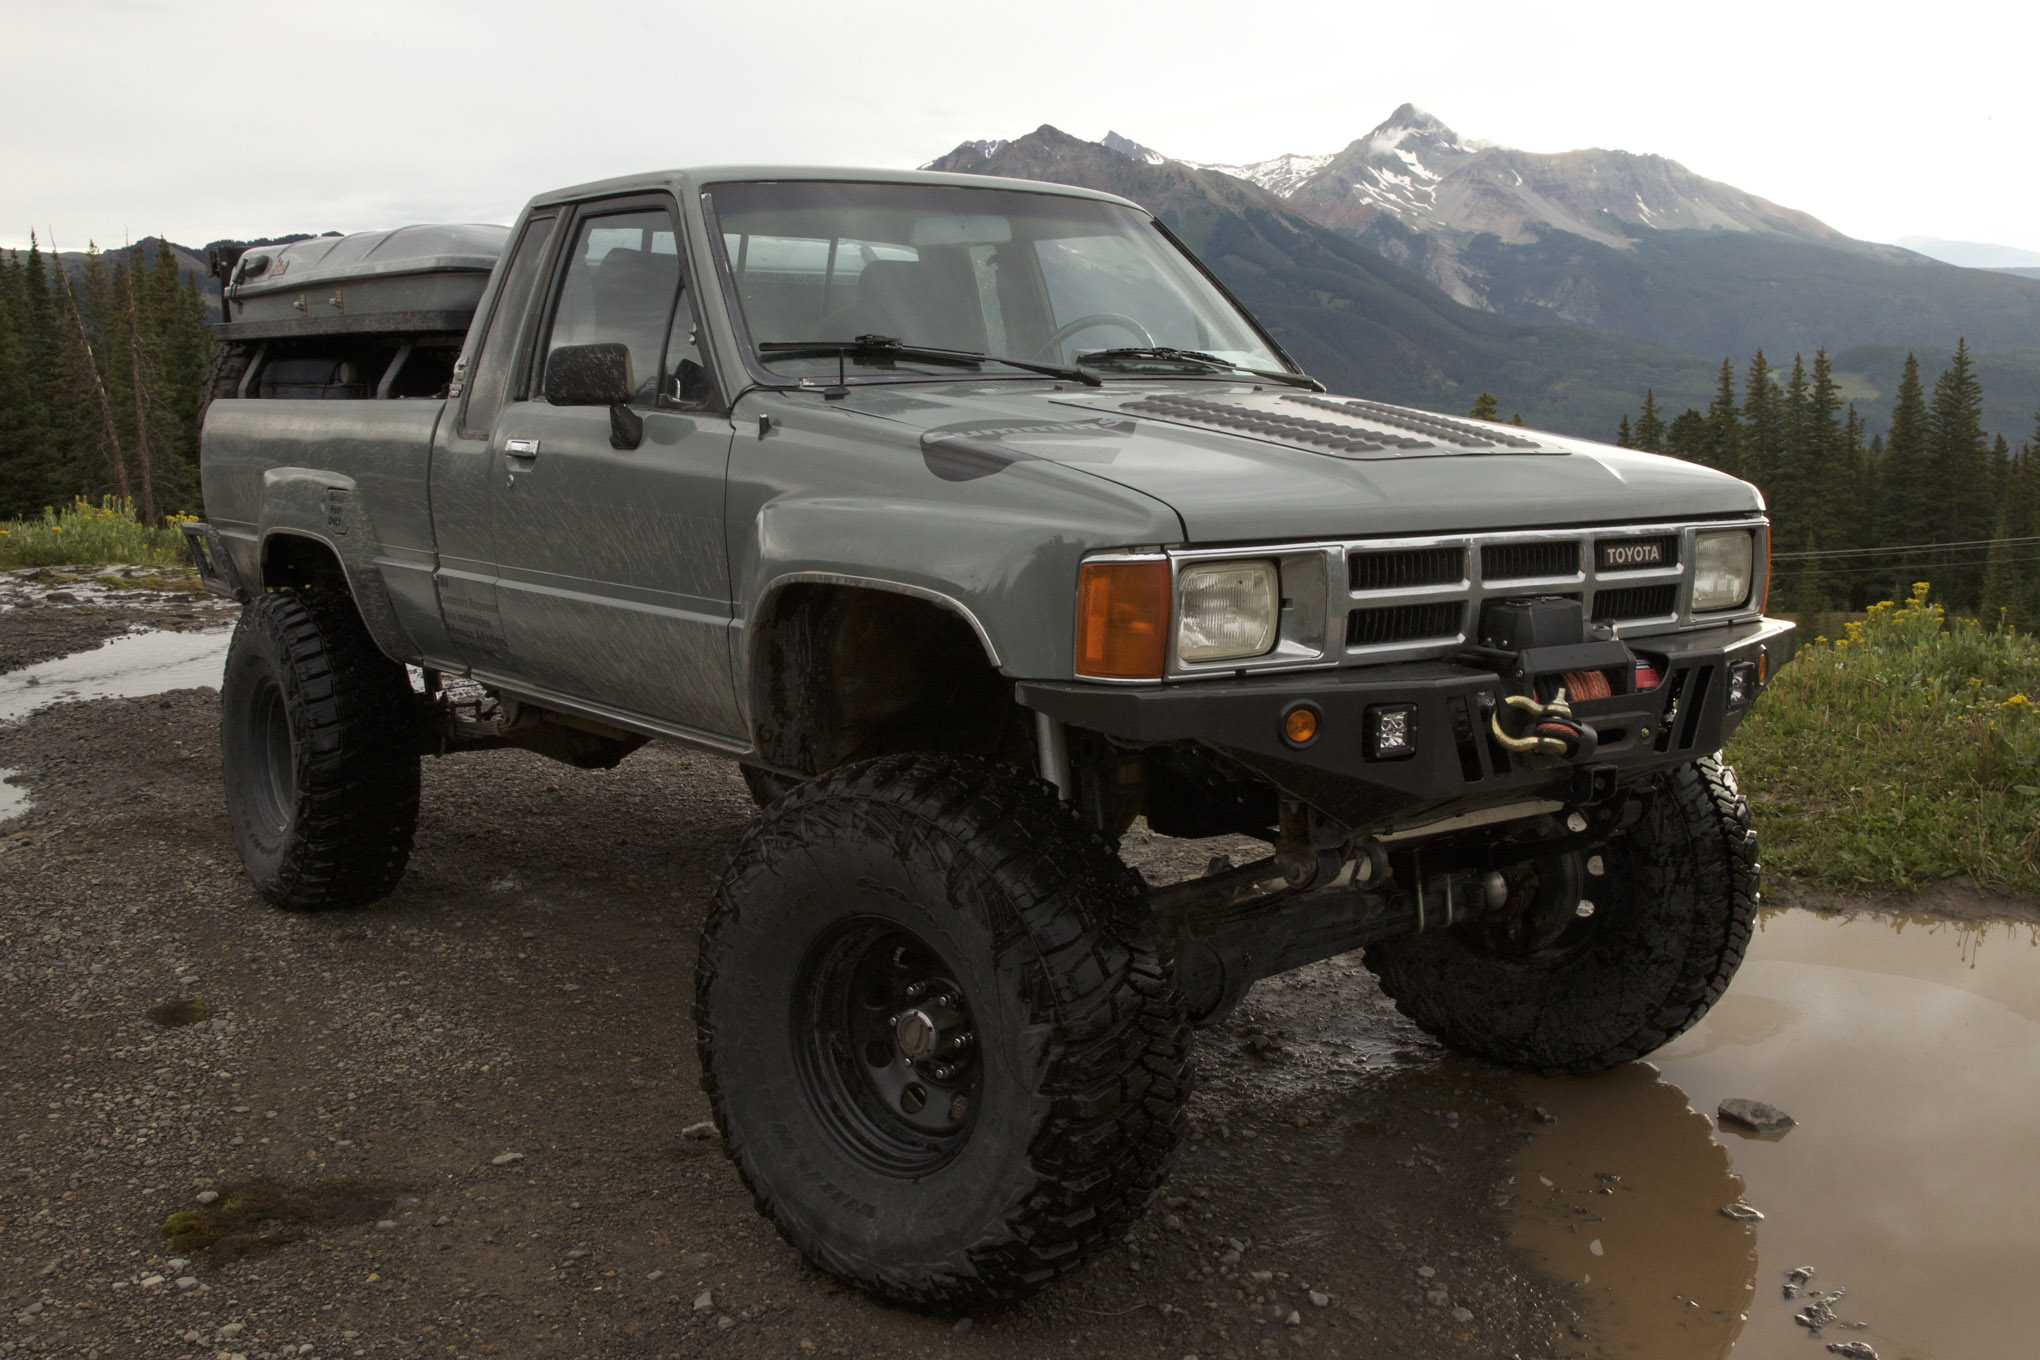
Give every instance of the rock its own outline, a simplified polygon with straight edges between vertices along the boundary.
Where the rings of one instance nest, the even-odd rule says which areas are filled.
[[[191,1264],[187,1258],[177,1257],[168,1260],[165,1265],[170,1271],[182,1271]]]
[[[1450,1315],[1455,1322],[1464,1324],[1472,1321],[1473,1315],[1470,1310],[1462,1306],[1452,1308]]]
[[[1785,1281],[1783,1287],[1783,1297],[1787,1300],[1797,1297],[1801,1288],[1815,1276],[1815,1270],[1811,1267],[1798,1267],[1785,1273]]]
[[[712,1121],[702,1121],[685,1127],[681,1131],[681,1137],[685,1140],[700,1141],[713,1139],[718,1136],[715,1125]]]
[[[42,1301],[38,1300],[29,1304],[16,1315],[21,1319],[33,1318],[42,1312],[45,1306]]]
[[[1546,1124],[1554,1124],[1559,1121],[1557,1116],[1541,1105],[1533,1106],[1534,1113],[1540,1121]]]
[[[1428,1291],[1425,1296],[1427,1301],[1436,1306],[1442,1307],[1449,1303],[1450,1299],[1449,1292],[1442,1288],[1435,1288]]]
[[[165,1283],[165,1278],[159,1274],[152,1274],[144,1277],[140,1282],[141,1286],[145,1288],[151,1288],[158,1287]]]
[[[712,1311],[714,1307],[712,1290],[704,1290],[694,1298],[692,1306],[694,1312],[701,1313]]]
[[[1329,1306],[1331,1298],[1328,1294],[1315,1290],[1310,1290],[1306,1296],[1313,1307],[1323,1308]]]
[[[665,1271],[656,1269],[647,1273],[645,1277],[648,1282],[655,1282],[664,1277]]]
[[[203,1206],[217,1202],[220,1197],[217,1191],[206,1190],[198,1193],[195,1197],[197,1203]]]
[[[1273,1272],[1268,1270],[1256,1270],[1249,1273],[1249,1279],[1255,1283],[1266,1284],[1272,1281],[1274,1277]]]
[[[1295,1327],[1300,1326],[1302,1321],[1300,1312],[1291,1309],[1284,1320],[1284,1325],[1291,1327]]]
[[[1879,1360],[1878,1354],[1872,1346],[1860,1341],[1849,1341],[1840,1343],[1831,1343],[1826,1346],[1826,1351],[1851,1360]]]
[[[968,1335],[972,1331],[974,1323],[972,1318],[965,1317],[958,1320],[951,1329],[952,1335],[960,1337]]]
[[[1765,1216],[1762,1212],[1741,1201],[1722,1206],[1719,1212],[1724,1216],[1739,1222],[1752,1223],[1763,1221]]]
[[[726,1332],[734,1329],[737,1324],[736,1319],[725,1314],[717,1317],[716,1322],[718,1329]]]
[[[178,1290],[186,1290],[195,1289],[199,1284],[198,1278],[191,1276],[183,1276],[176,1279],[175,1286]]]
[[[1722,1100],[1718,1108],[1718,1123],[1724,1121],[1736,1124],[1758,1133],[1780,1132],[1795,1126],[1796,1122],[1790,1115],[1768,1103],[1740,1098]]]
[[[1237,1266],[1243,1257],[1240,1251],[1229,1248],[1218,1257],[1218,1264],[1222,1267]]]
[[[517,1163],[525,1159],[525,1153],[513,1151],[506,1151],[491,1159],[491,1164],[495,1166],[505,1166]]]
[[[1162,1224],[1164,1232],[1177,1233],[1183,1232],[1185,1226],[1183,1220],[1175,1214],[1171,1213],[1164,1216]]]
[[[1428,1265],[1417,1267],[1417,1275],[1422,1278],[1427,1279],[1433,1278],[1436,1273],[1435,1268]]]
[[[395,1229],[398,1225],[395,1220],[388,1219],[384,1219],[376,1222],[374,1226],[378,1231],[390,1231]]]

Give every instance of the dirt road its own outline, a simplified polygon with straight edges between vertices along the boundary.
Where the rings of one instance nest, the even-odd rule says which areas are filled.
[[[213,693],[64,704],[0,732],[0,761],[29,792],[28,812],[0,825],[0,1187],[0,1353],[78,1356],[943,1356],[1556,1355],[1584,1349],[1566,1294],[1502,1241],[1510,1158],[1538,1123],[1511,1077],[1443,1053],[1391,1012],[1353,959],[1263,985],[1230,1024],[1205,1036],[1191,1138],[1167,1192],[1127,1244],[1029,1303],[964,1323],[880,1307],[807,1268],[756,1214],[713,1139],[687,1133],[705,1119],[689,1018],[695,926],[751,804],[727,763],[655,745],[611,772],[580,772],[514,751],[428,764],[419,847],[400,893],[367,911],[292,917],[261,905],[243,879],[222,811]],[[261,1182],[310,1194],[299,1221],[254,1224],[214,1260],[158,1236],[171,1214],[228,1208]]]

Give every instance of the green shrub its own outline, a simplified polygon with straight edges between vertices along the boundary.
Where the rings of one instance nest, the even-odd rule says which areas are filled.
[[[178,565],[188,560],[178,524],[196,517],[179,514],[166,515],[163,528],[141,525],[131,501],[108,496],[96,505],[82,497],[60,510],[45,508],[40,519],[0,521],[0,568],[70,565],[130,564],[163,567]]]
[[[1881,602],[1837,640],[1815,639],[1780,673],[1731,743],[1730,752],[1752,801],[1768,870],[1830,886],[1913,889],[1935,879],[1964,874],[1984,884],[2040,891],[2040,715],[2031,696],[2040,695],[2040,639],[2007,628],[1987,629],[1972,619],[1947,619],[1922,582],[1903,603]]]

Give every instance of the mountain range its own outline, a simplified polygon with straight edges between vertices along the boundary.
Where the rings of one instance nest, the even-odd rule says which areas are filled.
[[[1808,214],[1697,174],[1666,158],[1598,148],[1545,155],[1470,140],[1408,103],[1341,150],[1226,165],[1176,159],[1116,132],[1093,144],[1046,126],[1017,140],[966,142],[930,167],[1049,179],[1113,190],[1143,203],[1184,234],[1250,307],[1280,311],[1299,359],[1344,386],[1440,409],[1464,409],[1466,388],[1496,391],[1503,407],[1557,428],[1601,436],[1654,385],[1662,409],[1704,404],[1722,358],[1742,364],[1760,347],[1777,366],[1822,347],[1873,429],[1882,426],[1906,351],[1916,351],[1930,376],[1963,337],[1976,355],[1990,427],[2022,439],[2040,402],[2040,280],[1943,263],[1911,249],[1856,240]],[[1292,260],[1226,249],[1241,236]],[[1414,341],[1436,362],[1416,365],[1397,339]],[[1396,267],[1394,274],[1372,269],[1364,254]],[[1321,311],[1348,315],[1306,316],[1314,293]]]

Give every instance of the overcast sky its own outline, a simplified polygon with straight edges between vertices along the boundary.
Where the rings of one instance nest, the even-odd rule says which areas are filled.
[[[1594,146],[1655,153],[1878,242],[1912,234],[2040,248],[2040,100],[2033,79],[2035,5],[1632,3],[1125,3],[836,3],[362,0],[274,5],[184,0],[0,0],[0,244],[25,244],[31,227],[68,249],[159,233],[191,246],[222,237],[373,228],[427,220],[507,221],[538,190],[652,167],[740,162],[915,166],[972,137],[1015,137],[1045,122],[1094,140],[1111,128],[1175,156],[1225,163],[1341,148],[1409,100],[1469,136],[1540,152]]]

